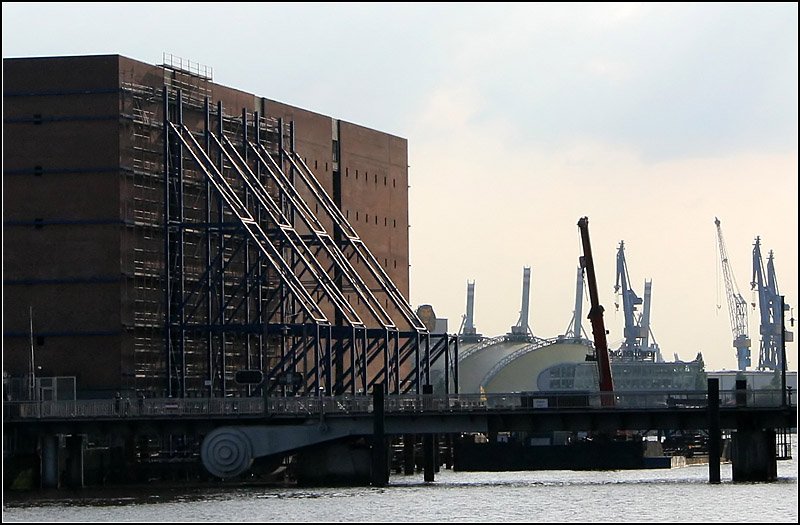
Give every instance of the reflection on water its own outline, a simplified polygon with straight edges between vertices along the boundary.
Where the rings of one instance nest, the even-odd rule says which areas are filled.
[[[461,521],[576,522],[594,521],[751,522],[798,522],[797,446],[795,438],[792,460],[778,462],[778,481],[770,483],[732,483],[730,463],[721,465],[722,484],[709,485],[707,465],[696,465],[671,469],[618,471],[438,472],[434,483],[423,483],[421,473],[410,476],[392,475],[388,487],[310,488],[263,486],[147,486],[30,493],[4,492],[3,521],[46,522],[68,521],[157,522],[275,521],[328,522],[374,521],[379,522]]]

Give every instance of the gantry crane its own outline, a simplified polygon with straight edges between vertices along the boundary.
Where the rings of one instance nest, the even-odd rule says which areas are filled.
[[[618,351],[616,356],[623,360],[663,362],[659,348],[653,338],[653,345],[650,344],[650,305],[652,281],[645,281],[645,296],[644,303],[631,287],[627,264],[625,258],[624,241],[620,241],[617,256],[617,271],[614,292],[622,295],[624,319],[624,340]],[[637,318],[635,314],[637,307],[643,304],[643,311]]]
[[[733,345],[736,349],[738,367],[740,371],[746,370],[751,364],[750,349],[751,341],[748,335],[747,304],[739,292],[730,265],[722,233],[719,219],[715,216],[715,223],[717,230],[718,244],[726,290],[733,340]]]
[[[510,340],[525,340],[530,341],[533,336],[528,320],[529,316],[529,301],[531,268],[526,265],[523,269],[523,276],[522,299],[519,319],[515,325],[511,327],[511,331],[506,337]]]
[[[781,340],[782,322],[781,299],[778,289],[773,260],[773,253],[770,249],[765,273],[760,248],[760,237],[756,237],[753,250],[753,275],[751,283],[751,289],[757,291],[760,314],[760,333],[761,337],[758,370],[780,370],[782,365],[781,360]]]
[[[462,322],[459,331],[459,336],[462,342],[476,342],[481,338],[481,334],[477,333],[474,323],[474,308],[475,280],[471,281],[467,280],[467,296],[466,313],[462,318]]]

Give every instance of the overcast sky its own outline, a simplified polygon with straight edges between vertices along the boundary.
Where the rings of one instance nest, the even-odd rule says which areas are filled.
[[[215,82],[403,137],[409,142],[411,304],[430,304],[455,333],[465,312],[467,280],[475,280],[475,326],[480,333],[493,336],[508,332],[519,316],[523,267],[531,266],[530,325],[535,335],[548,338],[564,332],[573,314],[577,260],[581,253],[578,218],[588,216],[600,298],[611,347],[620,345],[624,318],[615,308],[615,256],[623,239],[632,287],[642,297],[645,279],[653,279],[651,327],[665,357],[689,360],[702,351],[708,370],[737,368],[713,218],[719,217],[740,294],[750,303],[753,238],[761,235],[763,255],[774,249],[779,288],[792,307],[798,302],[798,131],[798,4],[502,4],[60,3],[2,3],[3,57],[100,54],[119,54],[151,64],[161,63],[164,51],[212,67]],[[758,311],[749,310],[753,366],[758,363]],[[797,344],[787,344],[789,369],[797,370]]]

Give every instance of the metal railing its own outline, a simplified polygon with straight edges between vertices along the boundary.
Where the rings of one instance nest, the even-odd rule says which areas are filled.
[[[218,398],[182,398],[114,399],[59,401],[7,401],[3,403],[3,420],[52,419],[101,419],[198,417],[285,416],[295,417],[325,415],[369,414],[373,411],[372,396],[343,395],[318,397]],[[423,394],[388,395],[385,399],[386,414],[409,413],[433,413],[554,410],[587,409],[606,410],[610,408],[622,410],[704,409],[708,406],[707,391],[659,391],[617,392],[601,395],[614,397],[613,406],[602,404],[600,392],[540,392],[497,394],[454,394],[446,396]],[[782,406],[781,390],[720,391],[720,407],[776,408]],[[797,407],[789,391],[788,405]]]

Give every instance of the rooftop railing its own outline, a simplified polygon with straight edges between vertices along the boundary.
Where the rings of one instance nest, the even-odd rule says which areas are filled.
[[[174,398],[78,400],[66,401],[8,401],[3,403],[3,420],[39,419],[174,418],[264,416],[281,417],[296,417],[326,415],[370,414],[373,409],[373,396],[343,396],[319,397],[281,397],[255,398],[236,397],[220,398]],[[622,410],[706,409],[708,404],[707,391],[657,391],[635,392],[630,391],[605,394],[595,392],[543,392],[496,394],[456,394],[445,396],[419,394],[389,395],[385,397],[385,413],[484,413],[500,411],[534,411],[586,409],[606,410],[610,408]],[[784,400],[781,390],[720,391],[720,407],[778,408]],[[790,390],[787,397],[788,406],[797,407]],[[613,404],[601,403],[601,396],[613,396]]]

